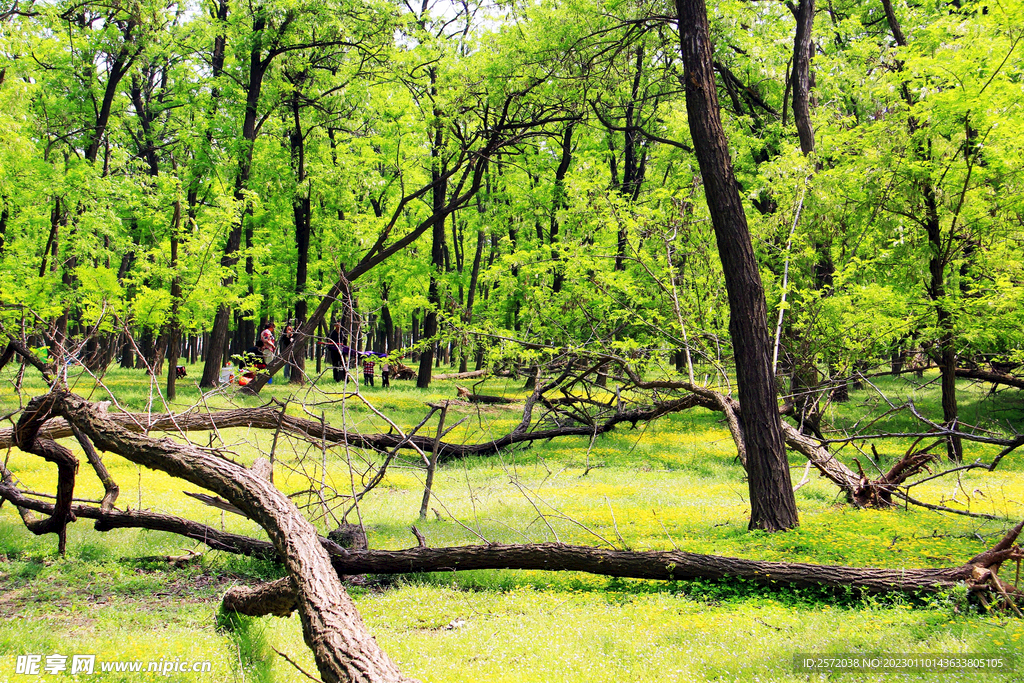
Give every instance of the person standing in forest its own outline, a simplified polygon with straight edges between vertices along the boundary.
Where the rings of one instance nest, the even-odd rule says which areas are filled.
[[[281,354],[287,358],[288,350],[293,341],[294,335],[294,327],[290,324],[285,326],[279,346]],[[291,363],[289,359],[285,364],[283,370],[283,376],[285,380],[289,380],[290,378]]]
[[[266,365],[270,364],[276,353],[276,341],[274,334],[276,327],[275,322],[270,322],[263,330],[260,335],[260,348]]]
[[[381,368],[382,374],[382,388],[386,388],[390,386],[389,380],[390,374],[390,365],[389,360],[385,357],[382,364]]]
[[[364,384],[367,386],[374,386],[374,364],[372,356],[367,356],[363,362]]]
[[[335,382],[341,382],[344,376],[343,360],[342,355],[342,325],[341,321],[335,321],[332,331],[329,333],[327,346],[328,358],[332,366],[333,372],[333,377]]]

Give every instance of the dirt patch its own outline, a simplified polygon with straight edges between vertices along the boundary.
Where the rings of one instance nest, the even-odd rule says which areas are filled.
[[[23,605],[30,600],[25,596],[26,592],[24,588],[14,588],[8,583],[4,582],[0,582],[0,620],[11,618],[19,613]]]

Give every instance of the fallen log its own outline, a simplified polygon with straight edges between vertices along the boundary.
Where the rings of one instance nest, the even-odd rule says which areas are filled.
[[[564,437],[592,438],[610,431],[626,421],[632,425],[698,406],[724,413],[741,460],[745,454],[744,438],[737,415],[742,412],[739,403],[726,395],[708,388],[672,381],[641,382],[633,376],[633,383],[644,389],[680,389],[693,392],[678,399],[664,400],[639,409],[617,411],[590,423],[571,417],[576,422],[545,429],[530,429],[531,410],[538,402],[550,407],[571,402],[588,403],[571,398],[547,400],[538,391],[526,399],[521,423],[511,433],[477,444],[457,444],[422,436],[404,437],[396,433],[366,434],[336,428],[324,423],[282,414],[280,410],[269,406],[205,413],[167,414],[157,415],[110,412],[107,417],[125,429],[140,433],[151,431],[177,432],[202,431],[240,427],[279,430],[317,443],[342,444],[387,453],[395,449],[408,449],[423,453],[438,451],[438,462],[443,463],[467,457],[493,455],[518,444]],[[875,479],[856,473],[816,440],[803,434],[783,421],[782,430],[786,445],[809,459],[814,466],[846,495],[849,502],[862,507],[893,505],[892,496],[895,489],[924,468],[931,460],[911,451],[887,473]],[[62,418],[48,420],[39,430],[39,436],[52,439],[70,436],[73,432]],[[13,429],[0,429],[0,448],[13,445]],[[1019,439],[1008,446],[1010,451],[1024,441]]]
[[[958,377],[983,381],[995,384],[1000,384],[1013,387],[1020,389],[1024,389],[1024,378],[1017,377],[1012,375],[995,372],[986,371],[978,369],[957,368],[954,374]]]
[[[413,380],[416,376],[416,370],[410,367],[400,363],[397,363],[393,368],[391,378],[398,380]]]
[[[663,580],[705,579],[742,579],[765,585],[777,586],[853,588],[874,594],[894,592],[939,592],[966,583],[976,590],[1007,590],[1007,584],[996,584],[991,580],[1002,562],[1022,557],[1021,548],[1014,544],[1023,526],[1024,522],[1015,527],[992,549],[976,556],[962,566],[942,568],[892,569],[762,561],[674,551],[634,552],[565,545],[556,543],[513,545],[496,544],[445,548],[414,548],[397,551],[374,550],[350,553],[333,558],[336,570],[346,574],[369,573],[384,574],[491,569],[523,569],[553,571],[578,571],[615,577]],[[283,579],[252,588],[242,587],[231,588],[224,596],[223,608],[253,616],[288,613],[296,593],[287,580]]]
[[[489,375],[490,371],[486,369],[471,371],[462,373],[440,374],[432,376],[432,380],[457,380],[481,378]]]
[[[610,431],[623,421],[633,424],[699,406],[718,412],[724,412],[739,453],[743,453],[743,438],[736,415],[740,412],[739,403],[723,394],[701,387],[700,392],[656,404],[648,409],[618,412],[593,425],[573,425],[529,431],[522,425],[511,433],[479,444],[455,444],[419,436],[404,438],[397,434],[363,434],[338,428],[319,422],[282,414],[279,410],[268,406],[206,413],[166,414],[108,413],[107,418],[130,431],[144,433],[151,431],[176,432],[205,431],[238,427],[266,429],[283,431],[318,443],[343,444],[385,452],[396,447],[432,453],[437,446],[440,463],[471,456],[488,456],[517,444],[562,437],[593,437]],[[817,442],[783,421],[783,436],[788,446],[808,458],[818,470],[844,492],[852,504],[870,506],[882,501],[891,506],[890,491],[918,470],[903,469],[903,478],[878,484],[856,473]],[[52,439],[72,436],[72,430],[62,417],[48,420],[39,430],[40,435]],[[0,429],[0,448],[13,444],[12,429]],[[670,388],[666,383],[656,383],[658,388]],[[671,388],[679,388],[676,382]]]
[[[274,559],[279,558],[272,543],[224,531],[184,518],[143,510],[106,510],[88,505],[74,504],[70,509],[77,519],[95,519],[95,529],[100,532],[123,528],[136,528],[173,533],[203,543],[212,549],[247,556]],[[53,514],[55,505],[28,496],[11,484],[5,470],[4,482],[0,484],[0,499],[10,502],[20,510],[33,511],[49,515]]]
[[[489,545],[442,548],[417,547],[404,550],[347,550],[328,538],[318,537],[337,575],[388,574],[489,569],[526,569],[552,571],[577,571],[614,577],[665,580],[738,578],[766,585],[852,587],[869,593],[910,592],[937,592],[964,583],[979,591],[997,589],[995,574],[1001,563],[1022,557],[1020,548],[1014,545],[1024,523],[1013,528],[999,543],[959,567],[895,569],[773,562],[673,551],[621,551],[559,544]],[[232,534],[176,517],[144,511],[104,511],[92,506],[76,505],[72,508],[77,517],[97,519],[97,530],[131,527],[146,528],[181,534],[222,551],[269,558],[277,556],[273,543]],[[269,614],[286,615],[295,609],[296,601],[290,577],[258,586],[233,588],[225,594],[224,609],[254,616]],[[26,497],[9,485],[0,485],[0,497],[43,513],[51,513],[54,505]],[[1002,585],[1001,589],[1013,593],[1013,586]]]
[[[869,479],[862,473],[856,473],[838,459],[825,447],[783,420],[781,424],[783,437],[786,445],[806,457],[822,474],[836,485],[846,495],[849,502],[860,507],[891,507],[895,505],[892,499],[895,490],[908,479],[922,471],[933,458],[928,452],[911,450],[878,479]],[[667,380],[645,382],[627,366],[624,366],[630,382],[638,387],[648,389],[679,389],[693,392],[702,398],[701,406],[724,413],[739,455],[745,464],[745,438],[737,418],[741,413],[741,406],[735,399],[709,388],[697,386],[690,383]]]

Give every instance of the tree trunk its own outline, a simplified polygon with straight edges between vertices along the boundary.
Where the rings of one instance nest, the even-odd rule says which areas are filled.
[[[747,449],[751,509],[750,528],[777,531],[798,527],[798,518],[777,407],[774,380],[771,367],[767,314],[762,284],[729,154],[728,145],[720,119],[707,17],[704,0],[676,0],[686,93],[687,114],[725,276],[730,308],[730,333],[733,343],[740,401],[743,406],[742,423]]]
[[[675,551],[632,552],[565,545],[559,543],[508,545],[492,544],[475,546],[440,548],[423,547],[397,551],[369,550],[333,554],[335,570],[340,574],[384,574],[491,569],[523,569],[547,571],[578,571],[609,576],[661,580],[712,579],[741,579],[768,586],[829,587],[844,590],[854,589],[873,594],[900,592],[940,592],[964,584],[1000,588],[993,579],[990,568],[1008,560],[1014,552],[1011,548],[1021,529],[1020,523],[991,550],[981,553],[960,567],[908,569],[890,569],[760,561]],[[231,588],[224,598],[224,608],[253,616],[270,614],[287,615],[294,609],[297,593],[286,578],[254,588]],[[1011,584],[1001,583],[1002,589],[1016,592]]]
[[[171,306],[170,319],[166,327],[168,368],[166,393],[168,400],[174,400],[176,396],[177,367],[180,351],[181,329],[177,318],[182,292],[177,269],[178,261],[178,242],[181,219],[181,202],[177,200],[174,204],[174,211],[170,241],[170,268],[172,273],[171,292]]]
[[[974,369],[958,368],[955,372],[955,376],[972,379],[1010,386],[1020,389],[1024,389],[1024,378],[1012,376],[1011,375]]]
[[[291,103],[293,126],[289,136],[293,171],[296,181],[296,194],[293,200],[294,235],[297,252],[295,291],[295,328],[301,326],[307,319],[308,305],[306,299],[307,291],[309,249],[311,233],[311,215],[312,207],[308,189],[303,190],[302,186],[306,179],[304,136],[302,130],[299,103],[299,93],[295,92],[292,98]],[[291,355],[293,367],[290,380],[294,384],[303,384],[305,372],[305,355],[302,349],[295,349]]]
[[[483,251],[486,240],[486,231],[485,227],[479,227],[477,235],[477,243],[472,267],[463,320],[467,326],[471,325],[473,318],[473,311],[478,283]],[[476,346],[476,342],[467,344],[463,349],[458,373],[465,373],[468,369],[468,357],[472,349]]]
[[[936,198],[931,183],[926,181],[924,189],[926,210],[926,225],[931,254],[929,260],[930,279],[928,293],[935,306],[937,325],[940,331],[939,346],[939,365],[941,377],[941,400],[945,425],[951,429],[955,429],[958,418],[958,409],[956,383],[956,354],[954,346],[953,323],[952,315],[944,302],[946,292],[944,247]],[[957,462],[962,461],[963,451],[961,439],[954,435],[947,438],[947,454],[950,461]]]
[[[6,232],[10,211],[6,196],[0,195],[0,223],[0,256],[2,256],[6,245]],[[0,73],[0,82],[2,82],[2,73]]]
[[[557,245],[560,239],[559,234],[560,227],[558,217],[558,212],[566,208],[567,200],[567,194],[565,190],[565,180],[572,158],[572,140],[575,126],[575,122],[570,122],[563,133],[561,145],[561,156],[559,165],[556,169],[549,226],[549,241],[552,259],[555,263],[552,287],[554,293],[560,293],[564,282],[564,268],[558,263],[561,258]],[[482,242],[478,242],[477,255],[474,267],[474,275],[482,250]]]
[[[805,155],[812,154],[815,146],[814,132],[810,112],[810,63],[812,56],[812,36],[815,8],[815,0],[800,0],[796,15],[796,24],[792,79],[793,105],[793,114],[800,142],[801,151]]]
[[[441,158],[443,139],[443,131],[440,121],[441,112],[435,109],[435,124],[431,146],[432,168],[432,207],[433,217],[430,279],[428,290],[428,306],[424,319],[423,338],[432,339],[438,332],[437,316],[441,301],[438,279],[444,264],[445,233],[447,182],[444,178]],[[432,341],[421,356],[417,378],[417,387],[422,389],[430,386],[435,345]],[[432,67],[430,71],[432,91],[436,96],[436,72]]]

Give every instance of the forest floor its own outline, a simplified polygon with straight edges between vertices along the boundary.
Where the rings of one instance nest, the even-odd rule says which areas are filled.
[[[1019,681],[1020,671],[808,674],[794,671],[794,655],[1015,655],[1024,643],[1024,622],[1005,614],[984,614],[958,590],[944,595],[874,597],[809,589],[774,589],[741,582],[619,580],[586,574],[531,571],[484,571],[370,578],[367,585],[349,588],[361,613],[382,646],[408,674],[430,682],[489,681],[535,682],[897,680],[946,681]],[[673,549],[757,559],[898,568],[956,566],[988,547],[1024,515],[1024,451],[1009,456],[995,472],[968,472],[915,487],[917,499],[1001,517],[989,520],[916,509],[855,510],[814,470],[797,492],[801,528],[775,535],[746,531],[749,493],[721,416],[697,408],[633,430],[625,426],[595,440],[561,440],[441,467],[427,520],[418,519],[424,469],[410,459],[396,464],[347,521],[363,521],[372,548],[404,548],[417,544],[408,527],[415,523],[431,546],[479,543],[482,538],[505,543],[551,541],[635,549]],[[55,536],[31,536],[10,505],[0,507],[0,681],[309,681],[277,652],[316,672],[297,618],[241,619],[233,629],[218,628],[218,601],[228,587],[282,575],[279,566],[211,551],[183,568],[141,558],[206,548],[171,534],[133,530],[97,533],[86,519],[70,525],[66,558],[57,556]],[[344,499],[372,456],[349,448],[326,449],[281,435],[276,452],[275,481],[327,532],[347,508]],[[264,537],[252,523],[182,495],[196,487],[107,455],[106,463],[122,491],[117,505],[177,514],[228,530]],[[289,399],[290,413],[359,431],[387,430],[383,421],[358,401],[337,393],[342,386],[323,379],[314,387],[270,384],[260,398],[245,398],[229,391],[204,398],[211,408],[260,405],[270,398]],[[937,382],[928,376],[874,379],[876,388],[852,392],[850,403],[831,407],[829,416],[839,427],[879,416],[889,410],[879,391],[893,401],[911,398],[924,414],[939,415]],[[362,390],[368,400],[406,430],[426,415],[425,403],[455,398],[455,381],[444,381],[422,391],[405,382]],[[961,383],[962,421],[1001,429],[1024,424],[1024,396]],[[476,443],[509,430],[520,418],[519,407],[451,406],[446,424],[466,418],[446,440]],[[125,410],[166,410],[144,371],[114,369],[102,379]],[[54,467],[14,449],[1,455],[28,490],[52,492]],[[270,449],[273,433],[234,429],[218,434],[225,448],[246,464]],[[35,677],[16,673],[18,655],[67,655],[67,671]],[[44,388],[28,375],[22,398],[14,392],[12,369],[0,373],[0,414],[7,415]],[[148,662],[210,662],[206,673],[146,673]],[[876,441],[881,469],[907,451],[910,441]],[[103,490],[87,466],[79,474],[75,497],[97,499]],[[520,381],[495,378],[480,386],[487,393],[524,397]],[[73,391],[96,400],[110,399],[91,376],[72,376]],[[72,657],[96,654],[96,673],[70,676]],[[917,430],[902,412],[879,421],[878,431]],[[200,392],[186,380],[179,384],[178,411],[199,402]],[[143,662],[141,673],[100,671],[100,662]],[[968,444],[966,459],[990,458],[994,449]],[[806,462],[791,454],[793,481],[804,479]],[[839,454],[848,462],[871,463],[851,446]],[[206,446],[214,437],[193,432],[192,438]],[[200,377],[201,367],[189,366],[189,379]],[[434,419],[421,432],[434,435]]]

